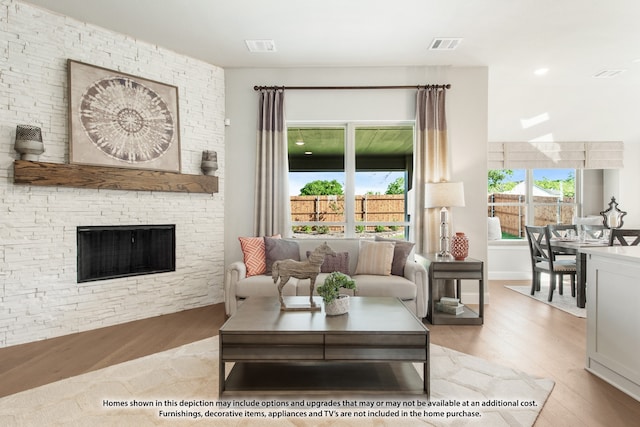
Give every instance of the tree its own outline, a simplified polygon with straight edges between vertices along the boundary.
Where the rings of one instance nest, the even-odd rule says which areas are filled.
[[[300,191],[300,196],[309,195],[343,195],[343,189],[341,184],[336,180],[326,181],[328,180],[317,180],[308,183],[303,186]]]
[[[404,177],[398,177],[397,179],[389,184],[385,193],[385,194],[389,195],[396,194],[404,194],[405,192],[405,182]]]
[[[507,178],[513,175],[513,170],[507,169],[502,170],[488,170],[488,189],[489,193],[498,193],[502,192],[507,191],[513,188],[517,183],[513,182],[504,182]]]
[[[545,176],[541,180],[537,180],[533,183],[538,187],[549,190],[555,190],[560,192],[563,195],[561,196],[570,198],[575,197],[575,177],[574,173],[570,173],[566,179],[562,180],[551,180]]]

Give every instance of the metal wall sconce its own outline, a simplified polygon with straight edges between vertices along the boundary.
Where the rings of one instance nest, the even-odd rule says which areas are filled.
[[[628,213],[619,209],[618,208],[618,204],[615,199],[615,197],[611,197],[611,202],[608,204],[609,208],[599,213],[603,216],[603,225],[607,228],[611,229],[616,228],[621,228],[623,225],[623,217]]]
[[[38,127],[26,125],[17,125],[14,149],[21,154],[21,160],[37,161],[39,155],[45,151],[43,142],[42,141],[42,136],[41,129]]]

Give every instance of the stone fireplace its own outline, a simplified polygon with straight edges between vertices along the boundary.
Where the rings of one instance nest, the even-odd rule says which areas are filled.
[[[11,74],[12,84],[6,86],[0,111],[6,122],[0,129],[0,240],[0,348],[114,325],[222,302],[224,294],[224,240],[225,106],[223,69],[129,37],[100,28],[20,2],[0,0],[0,39],[12,41],[6,46],[14,69]],[[79,176],[77,164],[69,164],[69,117],[67,83],[67,59],[72,59],[179,87],[180,174],[112,168],[106,171],[84,166]],[[78,282],[78,230],[88,226],[106,228],[132,225],[175,225],[175,238],[160,244],[167,247],[169,255],[135,266],[146,274],[121,276],[119,264],[108,266],[111,278]],[[40,175],[44,181],[63,174],[69,183],[15,183],[15,130],[18,123],[41,127],[45,151],[39,158]],[[217,151],[218,157],[219,192],[180,191],[195,177],[205,179],[200,168],[204,150]],[[100,185],[78,187],[70,185],[90,179]],[[93,271],[90,261],[88,268],[81,260],[81,269]],[[103,185],[114,181],[113,173],[117,175],[116,185]],[[145,273],[167,270],[159,275]],[[114,258],[103,254],[97,258]]]

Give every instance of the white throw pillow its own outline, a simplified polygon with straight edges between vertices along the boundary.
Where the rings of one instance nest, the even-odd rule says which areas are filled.
[[[394,252],[395,242],[381,242],[361,241],[359,250],[358,259],[355,275],[361,274],[390,276],[391,272]]]
[[[501,240],[502,238],[500,219],[497,217],[488,217],[488,240]]]

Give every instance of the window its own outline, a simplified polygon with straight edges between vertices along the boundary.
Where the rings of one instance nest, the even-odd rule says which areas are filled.
[[[488,216],[499,219],[502,239],[525,239],[524,225],[571,224],[578,215],[581,201],[576,198],[580,192],[576,191],[581,182],[581,169],[499,169],[488,171]]]
[[[339,125],[300,125],[288,126],[289,176],[292,222],[294,234],[320,234],[328,236],[343,237],[382,235],[389,237],[404,238],[408,235],[410,223],[407,208],[407,195],[410,185],[413,160],[413,124],[394,124],[366,125],[347,123]]]

